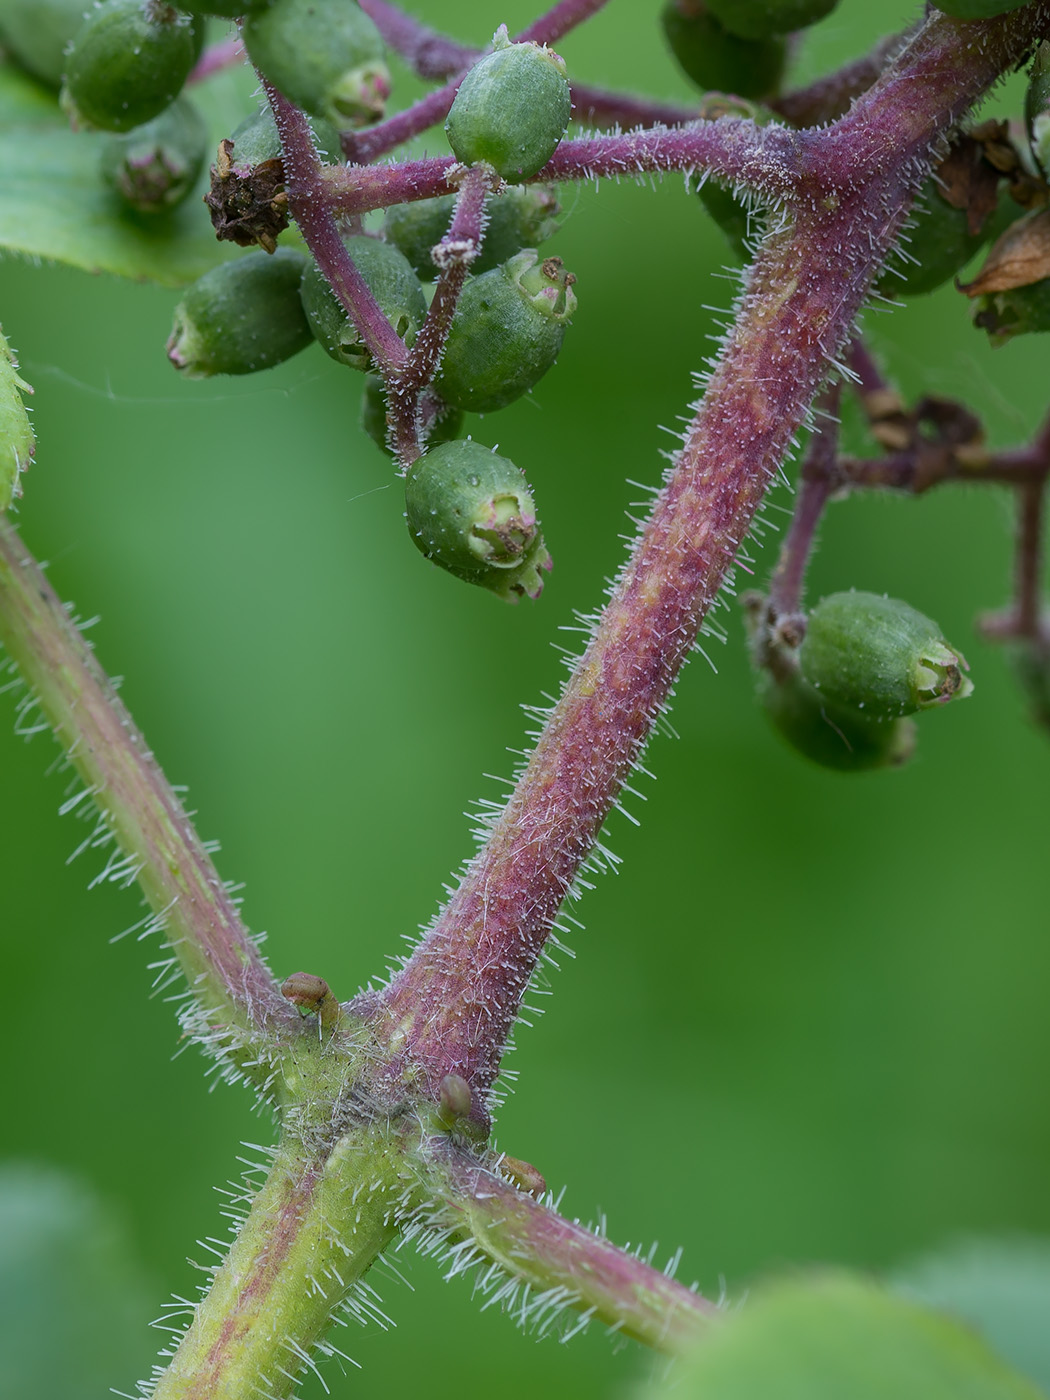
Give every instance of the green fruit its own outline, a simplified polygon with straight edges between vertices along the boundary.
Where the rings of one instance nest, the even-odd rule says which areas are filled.
[[[201,52],[205,26],[159,0],[103,0],[88,16],[74,38],[67,59],[63,103],[75,123],[124,133],[151,120],[174,101]]]
[[[976,303],[974,322],[980,328],[986,330],[993,345],[1000,346],[1018,335],[1050,331],[1050,277],[1034,283],[983,296]]]
[[[544,587],[540,571],[550,570],[550,558],[540,534],[533,500],[522,472],[513,463],[471,439],[440,444],[417,460],[406,475],[406,517],[412,540],[425,556],[463,580],[488,588],[507,601],[515,602],[522,596],[537,597]]]
[[[371,375],[366,379],[361,408],[361,426],[378,447],[391,457],[395,455],[389,445],[387,427],[387,402],[386,393],[381,379]],[[463,415],[460,410],[450,408],[431,421],[425,433],[427,444],[432,447],[457,438],[462,428]]]
[[[60,87],[66,63],[65,57],[67,46],[82,25],[93,0],[0,0],[0,41],[16,61],[36,77],[54,88]]]
[[[541,261],[535,250],[524,250],[503,265],[465,282],[434,386],[443,399],[459,408],[482,413],[502,408],[530,390],[555,363],[564,335],[565,325],[576,309],[573,275],[566,273],[557,257]]]
[[[666,0],[661,16],[665,36],[673,54],[685,74],[701,89],[715,89],[745,97],[762,97],[778,89],[786,61],[786,42],[778,37],[743,39],[732,33],[710,12],[703,0]]]
[[[272,111],[266,107],[244,119],[230,134],[234,145],[233,162],[235,167],[246,170],[268,160],[282,160],[282,148]],[[341,160],[341,146],[338,130],[330,123],[322,119],[310,119],[310,125],[319,154],[335,160]]]
[[[169,360],[189,379],[220,374],[246,374],[278,364],[305,348],[313,339],[299,298],[299,284],[308,259],[296,251],[280,248],[272,255],[256,251],[212,269],[186,290],[176,309],[173,329],[167,348]]]
[[[109,137],[101,150],[100,167],[103,179],[126,204],[137,212],[149,214],[161,213],[176,206],[190,194],[204,166],[209,144],[207,127],[197,108],[186,98],[181,97],[152,121],[128,133]]]
[[[843,772],[853,772],[900,766],[910,758],[915,745],[915,725],[912,719],[899,719],[883,722],[868,718],[854,710],[830,704],[793,670],[782,679],[776,679],[766,671],[759,680],[759,700],[766,717],[785,741],[800,754],[822,767]]]
[[[937,8],[955,18],[970,20],[989,18],[1017,9],[1028,0],[939,0]]]
[[[871,593],[853,591],[834,594],[822,600],[811,613],[798,655],[801,678],[828,704],[850,708],[873,720],[888,720],[971,694],[973,687],[963,672],[968,668],[962,656],[947,645],[935,623],[904,602]]]
[[[274,0],[268,8],[250,15],[242,28],[245,45],[253,64],[290,100],[311,115],[328,119],[337,127],[366,125],[381,118],[390,89],[389,73],[385,64],[383,40],[375,25],[353,0]]]
[[[730,32],[744,38],[759,40],[805,28],[825,18],[835,7],[839,0],[706,0],[708,8]]]
[[[469,267],[476,274],[496,267],[524,248],[534,248],[551,237],[557,228],[558,202],[551,187],[542,185],[505,187],[499,195],[490,196],[486,203],[487,225],[481,253]],[[437,272],[430,252],[448,230],[456,198],[451,195],[395,206],[388,210],[383,228],[385,238],[399,248],[422,279],[431,281]]]
[[[1032,152],[1044,177],[1050,172],[1050,41],[1043,41],[1037,49],[1026,94],[1025,115]]]
[[[564,62],[550,50],[533,43],[512,44],[503,25],[493,39],[494,50],[480,59],[462,81],[446,120],[445,131],[454,154],[467,166],[487,162],[509,183],[525,181],[546,165],[565,133],[571,114],[571,98]]]
[[[408,262],[396,248],[376,238],[355,234],[345,239],[344,243],[356,266],[394,330],[410,347],[427,315],[427,303],[420,283]],[[332,358],[353,368],[367,371],[372,368],[372,358],[358,331],[315,264],[310,263],[303,275],[301,290],[302,303],[313,335]]]
[[[907,234],[907,242],[902,245],[908,257],[894,259],[893,271],[883,276],[879,289],[887,296],[914,296],[929,293],[945,283],[965,266],[981,247],[1001,230],[1003,219],[1011,216],[1005,205],[1001,217],[993,216],[985,220],[981,230],[975,234],[970,231],[967,210],[953,207],[943,197],[932,179],[923,188],[916,206],[916,222]]]

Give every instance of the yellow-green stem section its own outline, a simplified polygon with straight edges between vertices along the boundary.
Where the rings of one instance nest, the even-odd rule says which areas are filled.
[[[154,1393],[154,1400],[253,1400],[261,1393],[277,1398],[294,1395],[305,1359],[327,1330],[338,1307],[394,1235],[393,1211],[402,1193],[398,1147],[387,1128],[368,1123],[342,1137],[327,1155],[310,1155],[299,1141],[283,1144],[235,1242]]]

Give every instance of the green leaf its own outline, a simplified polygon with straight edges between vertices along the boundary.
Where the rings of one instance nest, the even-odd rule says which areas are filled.
[[[905,1296],[948,1310],[973,1327],[1008,1361],[1050,1393],[1050,1240],[1019,1237],[1011,1238],[965,1240],[911,1262],[895,1272],[890,1282]]]
[[[0,1170],[0,1395],[14,1397],[96,1400],[115,1385],[130,1392],[136,1376],[148,1371],[155,1344],[146,1329],[151,1313],[151,1297],[123,1233],[104,1205],[87,1186],[49,1167],[11,1163]]]
[[[1039,1400],[1038,1392],[1023,1378],[1007,1369],[980,1339],[941,1314],[918,1307],[858,1277],[838,1273],[775,1283],[762,1289],[701,1342],[669,1375],[666,1387],[650,1390],[649,1399],[688,1400]]]
[[[29,466],[34,450],[34,435],[22,397],[22,393],[31,393],[33,389],[17,374],[17,364],[10,347],[0,329],[0,511],[7,510],[13,498],[21,494],[19,475]]]
[[[106,272],[177,287],[192,281],[229,255],[230,249],[216,241],[206,212],[195,196],[168,215],[148,217],[127,214],[99,175],[100,150],[108,139],[106,133],[74,132],[52,96],[33,80],[9,66],[0,67],[0,247],[96,272]]]

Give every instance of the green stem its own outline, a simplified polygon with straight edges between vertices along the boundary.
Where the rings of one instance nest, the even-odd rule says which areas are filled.
[[[123,703],[40,568],[9,524],[0,516],[0,642],[18,668],[124,854],[127,882],[138,881],[159,927],[163,928],[208,1024],[191,1026],[218,1054],[235,1058],[237,1072],[264,1086],[269,1072],[248,1043],[262,1033],[273,1037],[281,1027],[298,1031],[298,1014],[282,997],[201,841]]]
[[[299,1375],[305,1366],[314,1367],[310,1354],[317,1345],[326,1356],[337,1350],[321,1341],[340,1306],[394,1234],[394,1207],[402,1191],[397,1165],[400,1155],[387,1130],[363,1124],[339,1139],[329,1151],[309,1152],[299,1140],[286,1140],[275,1154],[272,1166],[231,1249],[153,1393],[153,1400],[251,1400],[263,1395],[275,1400],[296,1394]]]

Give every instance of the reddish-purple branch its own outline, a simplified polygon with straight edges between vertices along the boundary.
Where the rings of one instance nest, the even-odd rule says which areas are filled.
[[[538,18],[516,37],[517,41],[550,45],[603,8],[609,0],[560,0],[546,14]]]
[[[533,177],[534,182],[588,180],[603,177],[636,177],[651,173],[707,171],[729,182],[740,183],[771,200],[791,197],[797,188],[805,152],[814,137],[776,125],[760,128],[748,120],[726,116],[715,121],[699,121],[687,127],[595,136],[563,141],[548,164]],[[387,166],[328,167],[322,179],[331,207],[346,216],[449,193],[448,173],[458,165],[452,157],[434,157]]]
[[[490,1088],[525,989],[557,913],[644,743],[773,476],[830,364],[842,352],[875,275],[893,246],[933,154],[951,125],[1001,73],[1019,60],[1050,20],[1047,5],[1032,5],[998,20],[961,25],[940,16],[930,19],[899,60],[838,124],[790,148],[806,162],[792,172],[797,193],[792,224],[769,234],[750,277],[741,312],[675,465],[587,648],[492,833],[437,920],[400,973],[371,1007],[377,1028],[404,1062],[420,1066],[435,1096],[443,1075],[458,1072],[483,1095]]]
[[[245,55],[243,44],[239,35],[233,35],[207,47],[186,80],[189,86],[203,81],[215,74],[242,61]]]
[[[769,606],[774,618],[783,618],[800,612],[806,568],[814,546],[816,531],[826,505],[836,486],[836,462],[839,433],[838,413],[841,389],[837,384],[825,391],[818,403],[823,415],[815,426],[799,476],[799,488],[792,520],[770,583]]]
[[[345,247],[328,199],[322,193],[321,166],[308,122],[303,114],[263,79],[280,137],[290,210],[318,266],[354,324],[377,365],[388,374],[404,365],[407,349],[387,319]]]
[[[720,1315],[716,1306],[674,1279],[519,1190],[463,1150],[445,1140],[432,1143],[435,1170],[427,1182],[440,1201],[435,1220],[461,1239],[472,1239],[481,1253],[530,1285],[538,1293],[558,1289],[565,1303],[611,1328],[659,1350],[677,1352],[695,1340],[700,1331]]]
[[[467,67],[475,60],[479,52],[429,28],[385,0],[360,0],[360,6],[372,19],[387,45],[402,55],[420,76],[429,78],[446,77]]]

